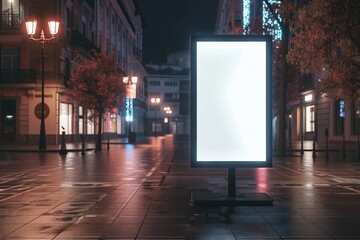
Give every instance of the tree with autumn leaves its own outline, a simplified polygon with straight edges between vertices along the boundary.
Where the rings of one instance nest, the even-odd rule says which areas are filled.
[[[275,98],[278,99],[277,110],[279,122],[278,131],[278,155],[285,155],[285,130],[286,122],[285,118],[286,110],[286,103],[291,95],[296,97],[296,94],[292,94],[289,90],[297,88],[298,82],[294,77],[298,78],[297,70],[304,74],[312,73],[321,77],[319,83],[322,92],[326,92],[329,97],[336,99],[343,98],[349,105],[353,103],[359,105],[360,101],[360,1],[356,0],[311,0],[308,4],[301,6],[297,5],[291,0],[281,0],[277,1],[263,0],[264,4],[270,12],[271,16],[279,25],[282,31],[282,37],[274,52],[274,88]],[[265,25],[263,32],[274,27]]]
[[[329,97],[336,99],[344,99],[348,105],[353,104],[360,105],[360,4],[360,0],[312,0],[309,4],[300,9],[297,14],[298,18],[296,25],[293,26],[294,36],[291,40],[292,46],[287,57],[288,61],[297,65],[303,73],[314,73],[319,75],[319,87],[322,92],[326,92]]]
[[[113,56],[110,56],[99,53],[94,53],[94,58],[88,61],[84,64],[74,69],[69,83],[72,94],[77,101],[87,109],[93,110],[93,116],[89,116],[94,122],[97,118],[98,130],[96,145],[96,150],[101,151],[102,133],[102,124],[103,114],[107,111],[111,111],[117,108],[122,108],[123,98],[125,97],[126,87],[122,80],[123,75],[120,70]]]

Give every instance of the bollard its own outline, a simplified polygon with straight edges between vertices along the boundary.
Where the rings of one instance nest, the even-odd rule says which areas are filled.
[[[66,148],[66,144],[65,131],[62,131],[61,146],[59,153],[61,155],[66,155],[68,152]]]
[[[342,159],[346,159],[345,144],[345,137],[343,134],[342,148]]]
[[[360,136],[358,136],[357,141],[357,145],[358,159],[360,162]]]
[[[313,151],[312,156],[315,160],[316,156],[316,151],[315,140],[315,136],[314,134],[313,141]]]
[[[301,146],[300,153],[302,157],[304,154],[304,146],[303,142],[304,138],[303,140],[303,134],[301,134]]]
[[[107,142],[107,150],[111,149],[110,148],[109,136],[108,135]]]
[[[328,128],[325,128],[325,136],[326,140],[325,151],[325,158],[328,159],[329,159],[329,144],[328,146],[329,142],[328,133]]]
[[[81,156],[84,156],[85,154],[85,138],[84,134],[81,135],[82,145],[81,152]]]

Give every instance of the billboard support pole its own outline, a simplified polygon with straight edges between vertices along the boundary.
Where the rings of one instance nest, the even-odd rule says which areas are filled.
[[[236,168],[228,168],[228,196],[231,197],[236,197]]]

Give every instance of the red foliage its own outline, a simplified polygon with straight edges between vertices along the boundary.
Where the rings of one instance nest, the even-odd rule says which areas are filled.
[[[89,109],[94,109],[97,114],[102,114],[104,111],[112,109],[116,107],[122,107],[121,103],[125,93],[126,87],[122,81],[123,74],[119,72],[118,67],[113,57],[96,53],[94,59],[90,60],[83,65],[76,68],[74,70],[70,80],[70,84],[72,91],[72,95],[84,106]]]

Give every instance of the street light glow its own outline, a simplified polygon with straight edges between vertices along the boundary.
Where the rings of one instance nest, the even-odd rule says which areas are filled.
[[[28,35],[32,36],[33,35],[36,33],[37,22],[34,18],[33,20],[30,20],[25,22],[26,28]]]
[[[59,29],[59,23],[58,21],[50,20],[52,21],[48,21],[49,30],[51,35],[53,36],[57,34]]]
[[[160,103],[160,98],[156,97],[158,98],[151,98],[151,103],[158,103],[156,104]]]

